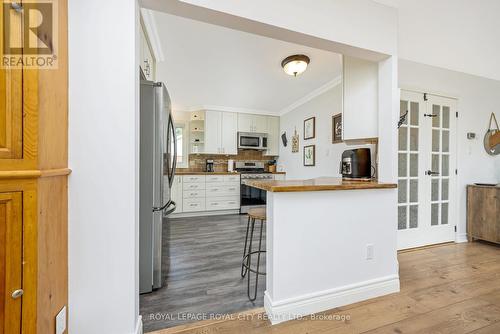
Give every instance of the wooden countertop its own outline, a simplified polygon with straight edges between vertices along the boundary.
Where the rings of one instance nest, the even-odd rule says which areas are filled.
[[[238,172],[213,172],[195,171],[176,171],[175,174],[178,175],[240,175],[240,173]]]
[[[397,188],[397,184],[384,183],[380,183],[376,181],[366,181],[346,180],[342,180],[342,178],[338,178],[322,177],[324,178],[319,178],[304,180],[282,180],[254,181],[247,181],[246,184],[253,187],[272,192],[296,192],[319,191],[344,190],[367,189],[376,189]]]
[[[219,171],[213,172],[197,171],[177,169],[175,173],[177,175],[239,175],[242,173],[236,172]],[[269,173],[272,174],[286,174],[286,172],[272,172],[274,173]]]
[[[500,184],[493,185],[481,184],[470,184],[467,186],[471,187],[486,188],[500,188]]]

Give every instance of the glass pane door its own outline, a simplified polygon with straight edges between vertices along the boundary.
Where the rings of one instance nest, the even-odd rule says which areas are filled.
[[[398,130],[398,248],[403,249],[455,240],[454,200],[455,188],[455,142],[454,133],[456,125],[455,111],[456,107],[456,100],[429,95],[424,100],[424,93],[402,91],[400,102],[400,126]]]

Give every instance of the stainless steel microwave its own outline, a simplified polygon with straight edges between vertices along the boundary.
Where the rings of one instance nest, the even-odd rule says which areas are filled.
[[[242,132],[238,132],[238,149],[246,149],[263,150],[267,150],[268,146],[268,135],[264,133],[256,133]]]

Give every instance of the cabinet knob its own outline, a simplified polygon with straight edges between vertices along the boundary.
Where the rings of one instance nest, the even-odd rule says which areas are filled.
[[[17,289],[19,290],[15,290],[12,294],[13,295],[11,295],[13,299],[17,299],[21,297],[24,293],[25,292],[21,289]]]

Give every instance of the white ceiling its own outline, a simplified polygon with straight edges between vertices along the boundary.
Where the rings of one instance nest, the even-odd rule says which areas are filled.
[[[497,58],[500,53],[500,21],[498,17],[500,12],[500,0],[494,0],[385,0],[373,0],[398,9],[399,25],[398,51],[400,58],[484,77],[493,79],[500,80],[500,63]]]
[[[163,13],[153,12],[164,57],[164,61],[157,64],[157,81],[165,81],[170,93],[174,110],[187,110],[205,106],[218,106],[238,109],[249,112],[264,112],[277,114],[310,93],[332,82],[337,82],[341,72],[341,56],[337,54],[247,33]],[[288,56],[299,53],[307,54],[312,60],[306,72],[296,78],[286,75],[281,68],[281,60]]]

